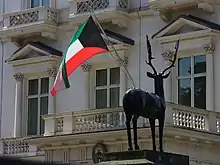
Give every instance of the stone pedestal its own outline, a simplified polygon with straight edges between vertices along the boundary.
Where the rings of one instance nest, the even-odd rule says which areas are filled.
[[[154,152],[150,150],[141,150],[139,151],[129,151],[119,152],[105,153],[101,156],[99,165],[104,164],[143,164],[168,165],[189,165],[189,156],[181,155],[172,153],[168,153],[164,152],[165,153],[158,152]]]

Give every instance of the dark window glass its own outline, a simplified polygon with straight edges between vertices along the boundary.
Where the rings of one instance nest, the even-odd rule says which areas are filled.
[[[110,107],[115,108],[113,107],[118,107],[119,105],[119,96],[120,88],[118,87],[116,88],[111,88],[110,91]]]
[[[31,0],[31,8],[38,7],[40,6],[40,0]]]
[[[40,116],[41,114],[40,119],[40,134],[43,134],[44,132],[45,123],[43,119],[42,120],[42,115],[48,114],[48,96],[44,96],[46,97],[41,97],[40,100]]]
[[[120,84],[120,68],[118,67],[116,68],[111,68],[110,71],[110,85],[119,84]]]
[[[36,135],[37,133],[37,129],[38,125],[37,127],[38,119],[38,99],[36,98],[31,98],[29,99],[28,100],[28,130],[27,134],[30,135]]]
[[[99,89],[101,90],[96,90],[96,108],[99,109],[103,108],[107,108],[107,89]]]
[[[97,70],[96,73],[96,86],[106,86],[107,84],[107,69],[102,69],[104,70]]]
[[[49,78],[42,78],[41,81],[41,94],[47,94],[49,91]]]
[[[202,56],[195,56],[194,59],[194,72],[195,74],[200,73],[205,73],[206,71],[206,56],[204,55],[200,55]]]
[[[182,79],[178,81],[178,103],[183,105],[190,106],[191,106],[191,81],[188,77],[188,79]]]
[[[46,6],[49,7],[50,5],[50,0],[42,0],[42,6]]]
[[[185,57],[187,58],[180,58],[178,61],[178,76],[190,76],[191,74],[191,58],[189,57]]]
[[[29,80],[28,83],[28,93],[29,97],[31,95],[37,95],[38,93],[38,79],[32,79],[34,80]]]
[[[206,109],[206,78],[205,76],[203,77],[196,77],[194,80],[194,106],[198,108],[205,109]]]

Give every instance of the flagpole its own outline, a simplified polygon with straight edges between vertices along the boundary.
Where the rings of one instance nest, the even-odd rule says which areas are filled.
[[[128,71],[125,67],[123,63],[122,61],[121,63],[121,59],[116,50],[112,44],[104,30],[98,20],[91,6],[89,6],[90,10],[90,15],[93,16],[94,14],[95,20],[96,22],[103,34],[106,38],[110,46],[113,50],[115,54],[118,58],[118,60],[114,58],[114,56],[111,51],[109,51],[111,55],[119,64],[120,65],[121,65],[123,69],[122,70],[126,73],[128,77],[131,82],[131,83],[135,89],[135,84],[133,79],[132,78],[132,77]]]

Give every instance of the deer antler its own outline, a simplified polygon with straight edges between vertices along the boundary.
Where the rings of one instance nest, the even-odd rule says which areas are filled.
[[[152,57],[151,45],[148,38],[148,35],[146,35],[147,43],[148,57],[148,63],[146,59],[146,62],[152,69],[155,75],[157,74],[157,72],[155,68],[152,63],[152,59],[153,61],[154,57]]]
[[[176,58],[177,60],[177,55],[179,47],[179,41],[181,40],[178,40],[175,47],[175,51],[173,60],[169,60],[171,61],[171,65],[165,69],[164,70],[162,73],[162,75],[168,70],[175,66]]]

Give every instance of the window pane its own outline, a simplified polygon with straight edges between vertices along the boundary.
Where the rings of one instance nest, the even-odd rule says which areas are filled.
[[[40,0],[31,0],[31,8],[38,7],[40,6]]]
[[[36,135],[37,133],[37,127],[38,111],[38,99],[36,98],[30,98],[32,99],[28,99],[28,130],[27,134],[30,135]]]
[[[194,104],[195,104],[194,106],[198,108],[205,109],[206,109],[206,78],[205,76],[203,77],[196,77],[194,80]]]
[[[29,80],[28,83],[28,93],[29,97],[31,95],[37,95],[38,93],[38,79],[32,79],[34,80]]]
[[[107,108],[107,89],[102,89],[100,90],[96,90],[96,107],[97,109],[102,108]]]
[[[191,106],[191,80],[189,79],[182,79],[178,81],[178,100],[179,104],[185,105],[187,106]]]
[[[43,2],[42,6],[48,6],[49,8],[50,4],[50,0],[42,0],[42,4]]]
[[[104,70],[97,70],[96,73],[96,86],[106,86],[107,84],[107,69],[102,69]]]
[[[204,55],[200,55],[202,56],[195,56],[194,59],[194,71],[195,75],[197,73],[205,73],[206,71],[206,56]]]
[[[45,94],[49,92],[49,78],[42,78],[41,81],[41,94]]]
[[[43,115],[48,114],[48,96],[44,97],[41,97],[40,100],[40,115]],[[44,132],[44,128],[45,124],[43,119],[42,118],[41,116],[40,123],[40,134],[43,134]]]
[[[120,88],[118,87],[116,88],[111,88],[110,91],[110,107],[118,107],[119,105],[119,96]]]
[[[189,57],[185,58],[180,58],[178,61],[178,76],[189,76],[191,73],[191,58]]]
[[[120,68],[118,67],[116,68],[111,68],[110,71],[110,83],[111,85],[116,84],[120,84]]]

